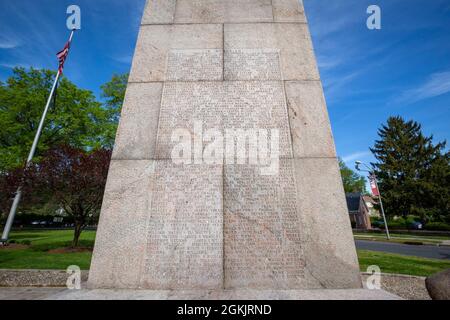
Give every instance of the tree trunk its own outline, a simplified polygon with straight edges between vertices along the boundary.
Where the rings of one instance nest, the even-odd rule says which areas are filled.
[[[80,235],[83,229],[83,224],[78,222],[75,222],[74,237],[73,236],[72,247],[74,248],[78,246],[79,240]]]

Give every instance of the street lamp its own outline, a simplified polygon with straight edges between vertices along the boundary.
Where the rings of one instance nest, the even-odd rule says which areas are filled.
[[[357,161],[356,160],[355,165],[356,170],[361,171],[365,171],[369,173],[369,178],[373,179],[374,182],[378,191],[378,196],[379,198],[382,215],[384,222],[387,239],[390,240],[390,235],[384,210],[380,189],[379,188],[377,179],[374,168],[369,166],[361,161]],[[359,167],[362,165],[368,169],[369,170],[364,170]]]

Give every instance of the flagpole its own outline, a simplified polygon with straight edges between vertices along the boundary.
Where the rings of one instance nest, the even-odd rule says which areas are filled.
[[[390,240],[390,234],[386,218],[383,205],[381,193],[379,188],[378,183],[377,177],[374,172],[373,175],[373,177],[377,188],[378,190],[379,195],[378,195],[380,203],[380,207],[382,212],[382,215],[385,227],[386,235],[388,240]]]
[[[33,143],[28,156],[25,168],[28,168],[31,163],[35,153],[44,125],[45,121],[51,102],[53,96],[58,82],[61,75],[61,68],[59,68],[57,73],[50,93],[37,130]],[[0,242],[2,243],[6,243],[9,237],[9,234],[11,230],[17,210],[19,204],[22,196],[22,186],[19,186],[16,192],[12,206],[7,220],[4,228]],[[71,31],[68,44],[70,44],[72,40],[75,30],[75,29]]]
[[[374,181],[375,185],[377,191],[381,209],[383,219],[386,233],[387,239],[390,240],[390,235],[386,217],[385,215],[384,208],[382,200],[381,192],[378,185],[378,181],[377,177],[375,173],[375,170],[372,165],[372,167],[370,167],[366,164],[361,161],[357,161],[355,162],[357,171],[365,171],[369,173],[369,179],[371,182],[371,178]],[[359,165],[363,165],[369,170],[364,170],[360,169]],[[372,194],[375,195],[373,191],[372,190]]]

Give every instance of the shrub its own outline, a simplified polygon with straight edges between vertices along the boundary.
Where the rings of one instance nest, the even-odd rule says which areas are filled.
[[[410,225],[416,222],[421,222],[421,220],[419,216],[410,215],[406,217],[405,223],[408,225]]]
[[[388,221],[388,225],[389,229],[407,229],[407,226],[402,218],[401,219],[403,220],[399,221]],[[384,224],[385,223],[380,223],[379,227],[382,229],[385,229]]]
[[[384,228],[384,224],[383,221],[377,220],[373,220],[375,221],[371,222],[372,227],[379,228]]]
[[[405,220],[403,218],[399,221],[394,221],[388,222],[388,227],[392,229],[406,229],[407,227]]]
[[[412,225],[417,222],[421,222],[421,221],[420,217],[412,215],[410,215],[405,218],[403,217],[398,217],[393,220],[388,221],[388,227],[395,230],[396,229],[408,229],[412,228]],[[382,221],[378,222],[380,228],[384,229],[384,225]]]
[[[450,224],[445,223],[441,222],[431,222],[426,224],[424,229],[427,230],[444,231],[450,231]]]
[[[383,219],[378,218],[380,217],[371,216],[370,219],[371,223],[374,224],[374,223],[376,224],[384,221],[381,220]]]

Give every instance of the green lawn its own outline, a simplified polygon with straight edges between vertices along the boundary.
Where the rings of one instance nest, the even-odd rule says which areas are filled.
[[[72,231],[24,231],[20,232],[13,232],[10,239],[19,244],[29,245],[29,248],[22,248],[0,249],[0,269],[59,269],[64,270],[70,265],[76,265],[85,270],[89,269],[91,257],[91,252],[59,253],[54,253],[48,252],[51,250],[70,246],[72,238]],[[438,272],[444,269],[450,268],[450,260],[439,260],[429,259],[377,252],[359,250],[358,254],[361,267],[361,271],[366,271],[369,265],[378,265],[383,273],[396,273],[425,276]],[[81,236],[80,246],[93,248],[95,236],[95,231],[84,231]]]
[[[91,257],[91,252],[59,253],[51,253],[50,250],[54,249],[70,247],[73,235],[73,231],[24,231],[22,232],[12,232],[10,239],[17,244],[31,245],[27,248],[21,249],[0,249],[0,268],[9,269],[65,269],[70,265],[76,265],[85,270],[89,269]],[[80,241],[80,246],[85,247],[94,247],[95,231],[85,231],[81,234]]]
[[[373,265],[378,265],[380,268],[382,273],[395,273],[422,276],[427,276],[440,271],[450,268],[450,260],[429,259],[381,252],[358,250],[358,254],[361,271],[366,271],[368,266]]]

